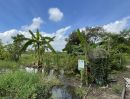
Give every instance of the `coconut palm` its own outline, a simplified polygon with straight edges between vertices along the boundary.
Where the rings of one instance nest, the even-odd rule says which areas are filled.
[[[43,55],[45,51],[50,50],[53,52],[55,52],[55,51],[51,45],[51,44],[49,43],[53,41],[55,37],[45,37],[40,34],[39,30],[36,31],[36,33],[33,33],[30,29],[29,32],[31,34],[31,38],[24,38],[24,41],[26,41],[22,49],[21,50],[21,51],[25,51],[26,50],[28,46],[32,45],[34,48],[38,63],[37,61],[37,63],[39,67],[41,66],[42,62],[41,63],[42,59],[42,55]]]

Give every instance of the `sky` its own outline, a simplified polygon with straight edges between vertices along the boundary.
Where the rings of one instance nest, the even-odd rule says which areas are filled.
[[[27,33],[30,28],[33,32],[37,29],[39,29],[42,34],[42,35],[49,36],[51,37],[56,36],[55,40],[52,44],[52,45],[56,50],[60,51],[64,48],[66,43],[65,40],[72,31],[78,28],[83,28],[89,26],[103,26],[104,29],[109,32],[113,32],[118,33],[124,29],[130,27],[130,10],[129,12],[130,6],[130,0],[0,0],[0,39],[2,39],[3,43],[10,43],[12,42],[11,37],[16,35],[19,33],[23,34],[27,37],[31,36]]]

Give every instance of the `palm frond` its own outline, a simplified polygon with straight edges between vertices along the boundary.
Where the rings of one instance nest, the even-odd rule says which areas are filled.
[[[57,53],[56,52],[50,43],[48,41],[47,46],[53,53]]]
[[[50,42],[54,41],[55,36],[53,37],[42,37],[42,40],[46,42],[46,41],[49,42]]]
[[[79,29],[77,30],[77,34],[82,46],[86,46],[87,44],[87,42],[85,38],[81,33]]]
[[[29,32],[33,38],[36,38],[34,34],[30,29]]]
[[[37,40],[39,40],[41,36],[40,35],[39,30],[37,28],[36,36]]]
[[[24,45],[20,51],[21,52],[25,51],[29,45],[30,45],[34,42],[36,41],[34,40],[28,40]]]

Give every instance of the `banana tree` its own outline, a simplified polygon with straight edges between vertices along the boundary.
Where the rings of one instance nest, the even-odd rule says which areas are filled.
[[[77,32],[78,38],[79,38],[81,47],[85,55],[85,61],[87,65],[87,53],[89,49],[89,45],[85,37],[86,36],[82,34],[78,28]],[[83,71],[85,70],[81,70],[81,80],[83,84],[84,80],[83,78],[85,77],[83,77],[85,72]],[[87,77],[88,79],[88,74]],[[89,82],[89,81],[88,80],[88,82]]]
[[[79,38],[81,47],[85,55],[85,62],[87,62],[87,53],[89,49],[89,45],[85,37],[86,36],[82,34],[78,28],[77,32],[78,38]]]
[[[13,39],[13,43],[10,45],[10,50],[11,51],[10,54],[11,54],[13,60],[18,61],[20,56],[21,56],[20,50],[22,48],[23,45],[23,40],[25,38],[24,35],[21,34],[17,34],[16,36],[13,36],[11,37]],[[12,50],[12,51],[11,50]]]
[[[21,51],[25,51],[26,50],[28,46],[32,45],[34,48],[37,60],[38,67],[41,67],[42,65],[42,56],[46,50],[51,50],[52,52],[56,52],[55,51],[51,45],[51,44],[49,43],[53,41],[55,37],[45,37],[40,34],[39,30],[36,31],[36,33],[33,33],[30,29],[29,32],[31,34],[31,38],[24,38],[24,41],[26,41],[22,49],[21,50]]]

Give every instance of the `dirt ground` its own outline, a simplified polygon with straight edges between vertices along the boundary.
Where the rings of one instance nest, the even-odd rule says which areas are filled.
[[[130,99],[130,86],[128,88],[126,88],[126,96],[125,96],[125,99]],[[129,70],[129,73],[128,74],[129,74],[129,76],[128,77],[130,78],[130,77],[129,77],[130,75],[129,73],[130,73],[130,65],[127,66],[128,69]]]
[[[125,71],[117,72],[111,75],[110,78],[114,79],[113,80],[113,82],[109,83],[108,86],[100,87],[91,87],[89,91],[86,99],[120,99],[122,92],[123,89],[125,85],[125,81],[124,78],[130,78],[130,66],[126,66],[129,68]],[[71,78],[66,79],[65,82],[69,84],[67,85],[74,86],[78,86],[80,85],[80,81],[76,79],[69,77]],[[126,94],[126,96],[127,94],[126,99],[130,99],[130,90],[127,90]]]
[[[93,88],[89,93],[87,98],[85,99],[120,99],[122,92],[124,85],[125,87],[125,82],[124,78],[130,78],[130,65],[129,67],[127,66],[128,67],[127,71],[121,72],[119,72],[115,74],[111,75],[112,78],[116,80],[116,82],[110,83],[107,87]],[[130,89],[126,89],[126,99],[130,99]]]

